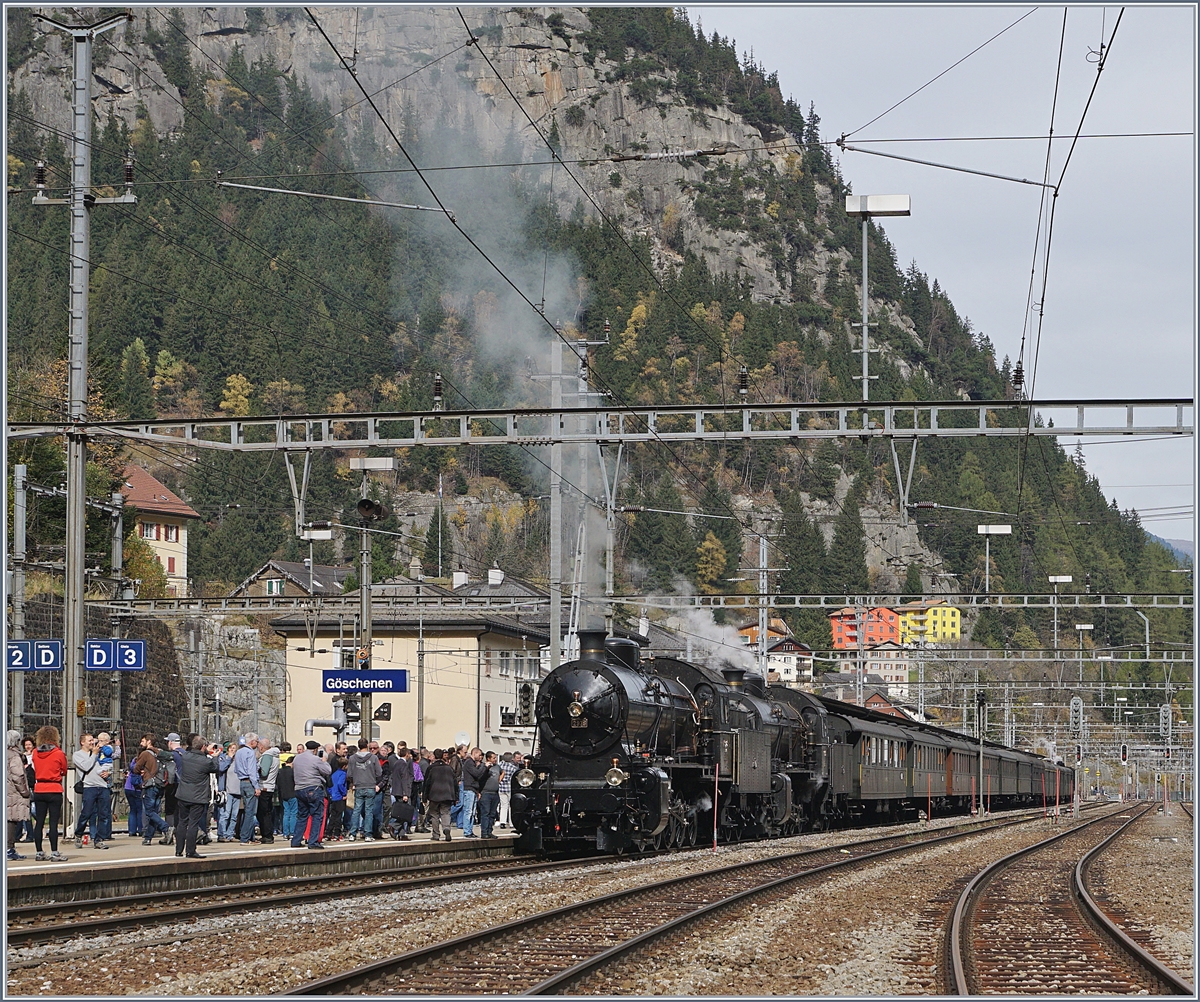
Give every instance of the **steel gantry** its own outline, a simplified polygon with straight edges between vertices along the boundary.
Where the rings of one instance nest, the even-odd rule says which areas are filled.
[[[693,595],[634,594],[607,596],[587,595],[588,602],[662,609],[722,608],[756,610],[763,604],[774,609],[814,609],[835,610],[847,607],[898,607],[907,596],[883,594],[869,595],[803,595],[746,593],[742,594]],[[136,600],[96,599],[88,603],[111,610],[114,615],[179,615],[269,613],[312,609],[357,611],[361,597],[357,593],[322,597],[318,602],[307,596],[231,596],[206,598],[192,597]],[[524,611],[549,610],[549,595],[500,598],[451,595],[372,595],[372,605],[385,609],[416,608],[447,610],[455,609]],[[1057,595],[1058,609],[1119,610],[1148,609],[1192,609],[1194,604],[1193,594],[1099,594]],[[949,594],[926,596],[961,608],[1020,609],[1055,607],[1055,594],[962,595]]]
[[[661,407],[604,405],[577,407],[305,415],[177,420],[87,422],[87,437],[238,452],[505,445],[616,444],[725,441],[814,440],[846,438],[903,440],[970,437],[1189,436],[1193,435],[1194,401],[1181,398],[1150,398],[1131,400],[968,401],[843,403],[685,404]],[[9,422],[8,435],[13,439],[64,435],[69,429],[62,423]],[[1055,413],[1066,421],[1040,420]]]

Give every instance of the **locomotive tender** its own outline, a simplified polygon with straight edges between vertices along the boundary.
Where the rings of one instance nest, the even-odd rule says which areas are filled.
[[[720,671],[672,658],[641,659],[637,643],[595,631],[580,631],[580,659],[562,664],[542,680],[537,697],[535,748],[526,768],[514,775],[511,805],[520,851],[594,848],[612,853],[711,841],[715,824],[720,842],[785,836],[824,828],[912,819],[928,807],[936,814],[966,813],[981,791],[991,807],[1002,808],[1072,800],[1075,771],[1041,757],[990,743],[983,744],[983,788],[979,792],[979,744],[963,735],[781,686],[766,685],[760,675],[729,665]]]

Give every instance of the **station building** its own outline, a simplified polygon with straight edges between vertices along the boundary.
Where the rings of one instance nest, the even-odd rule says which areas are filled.
[[[379,599],[372,610],[372,669],[402,669],[407,671],[408,687],[404,693],[373,693],[372,707],[377,713],[383,703],[390,703],[390,719],[373,721],[373,735],[381,741],[405,741],[411,746],[448,747],[461,742],[498,752],[531,750],[534,733],[531,710],[541,672],[540,651],[550,642],[544,628],[517,615],[465,608],[393,606]],[[323,691],[323,670],[352,667],[357,646],[354,614],[295,613],[272,621],[272,627],[286,639],[285,733],[294,747],[306,740],[305,721],[335,719],[335,703],[345,697]],[[353,744],[366,731],[368,721],[348,724],[345,738]],[[316,726],[313,734],[323,742],[331,740],[332,727]],[[423,707],[422,722],[418,722],[418,706]]]

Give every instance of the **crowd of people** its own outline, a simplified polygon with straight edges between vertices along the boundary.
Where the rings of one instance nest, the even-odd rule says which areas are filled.
[[[523,755],[466,748],[431,749],[359,738],[355,751],[344,741],[322,745],[310,739],[295,754],[288,742],[275,743],[251,732],[224,746],[195,734],[171,733],[162,744],[154,733],[143,734],[125,776],[123,791],[128,807],[127,835],[142,838],[142,844],[174,845],[176,857],[203,858],[197,847],[213,841],[269,845],[282,836],[294,847],[323,848],[328,842],[393,838],[404,841],[419,833],[450,842],[452,829],[459,828],[465,838],[495,839],[495,830],[509,828],[512,776],[523,767]],[[17,843],[34,841],[37,860],[67,861],[58,844],[66,775],[73,768],[80,805],[72,836],[78,849],[89,843],[96,850],[107,850],[112,837],[114,763],[121,753],[108,733],[84,734],[69,763],[56,728],[46,725],[32,739],[7,731],[7,858],[21,861]],[[47,836],[51,852],[42,850]]]

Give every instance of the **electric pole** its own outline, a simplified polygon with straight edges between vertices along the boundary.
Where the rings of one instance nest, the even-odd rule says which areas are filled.
[[[561,659],[562,537],[562,444],[555,443],[550,446],[550,557],[549,581],[550,601],[550,670],[557,668]],[[562,385],[563,345],[561,339],[556,337],[551,345],[551,406],[556,411],[561,409],[563,396]]]
[[[27,465],[18,463],[14,468],[14,503],[12,593],[13,612],[12,617],[12,639],[23,639],[25,619],[24,601],[25,597],[25,580],[27,501]],[[12,727],[23,733],[24,672],[16,671],[9,674],[12,703]]]
[[[83,656],[86,631],[84,598],[85,586],[86,482],[87,444],[88,304],[90,265],[90,211],[95,204],[136,203],[132,190],[132,160],[125,163],[125,191],[121,196],[98,198],[91,192],[91,106],[92,42],[98,35],[134,18],[130,13],[120,13],[90,24],[70,25],[40,14],[34,16],[71,36],[73,45],[71,180],[68,199],[48,198],[45,194],[45,163],[37,162],[37,191],[32,202],[37,205],[66,204],[70,209],[69,269],[70,291],[69,318],[66,545],[64,583],[64,669],[62,749],[70,756],[78,745],[80,720],[86,715],[83,693]],[[68,799],[64,814],[69,815],[74,803]],[[71,822],[69,816],[64,816],[64,828]]]

